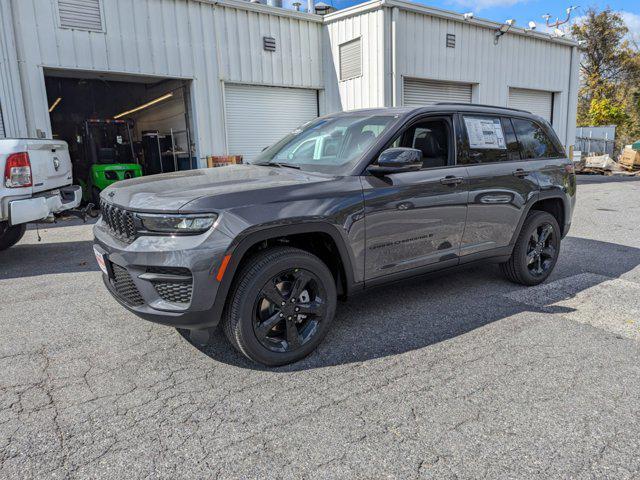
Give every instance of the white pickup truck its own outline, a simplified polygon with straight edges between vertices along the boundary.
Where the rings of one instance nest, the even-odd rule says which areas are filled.
[[[78,207],[82,197],[81,187],[72,185],[72,167],[66,142],[58,140],[36,139],[0,139],[0,172],[4,173],[0,189],[0,250],[7,249],[19,241],[25,233],[27,223],[51,218],[56,213]]]

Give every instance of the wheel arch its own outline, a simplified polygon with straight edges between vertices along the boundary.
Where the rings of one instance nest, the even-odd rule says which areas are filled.
[[[542,192],[532,199],[527,207],[524,211],[515,230],[511,240],[510,245],[514,245],[516,241],[528,214],[533,210],[546,211],[555,217],[561,229],[561,235],[563,238],[568,230],[566,222],[570,216],[570,212],[566,211],[569,207],[569,203],[568,199],[556,193],[543,194]]]
[[[228,261],[219,285],[213,307],[213,312],[216,318],[221,318],[232,285],[243,265],[255,253],[274,244],[286,244],[300,248],[316,255],[327,264],[334,275],[339,293],[345,296],[357,288],[354,278],[354,261],[351,252],[341,234],[335,226],[325,222],[306,222],[293,225],[263,226],[250,229],[242,233],[232,242],[225,255]],[[334,249],[337,255],[330,256],[320,250],[313,244],[318,242],[329,242],[330,247]],[[303,241],[314,239],[309,245],[305,245]]]

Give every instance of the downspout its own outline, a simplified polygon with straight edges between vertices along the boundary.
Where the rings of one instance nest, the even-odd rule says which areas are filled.
[[[578,59],[579,53],[577,45],[571,48],[569,84],[567,92],[567,114],[565,134],[565,146],[569,154],[572,155],[573,151],[573,147],[575,140],[575,127],[577,110],[577,98],[578,76]],[[575,109],[572,109],[572,105],[576,107]]]
[[[391,10],[391,36],[390,40],[391,52],[391,64],[390,68],[391,74],[391,84],[392,106],[399,106],[398,96],[397,73],[397,26],[399,14],[399,8],[395,6]]]

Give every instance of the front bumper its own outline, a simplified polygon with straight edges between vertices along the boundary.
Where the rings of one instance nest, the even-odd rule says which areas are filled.
[[[215,327],[219,322],[219,317],[212,312],[219,285],[216,275],[226,251],[231,243],[231,239],[215,229],[200,235],[188,236],[141,236],[128,245],[112,236],[103,221],[99,220],[94,227],[96,253],[106,260],[108,274],[102,274],[105,285],[114,298],[123,306],[145,320],[181,328],[196,329]]]
[[[80,205],[82,198],[82,190],[80,186],[72,185],[52,191],[39,194],[30,198],[11,200],[8,203],[9,221],[10,225],[17,225],[40,220],[47,218],[52,214],[75,208]]]

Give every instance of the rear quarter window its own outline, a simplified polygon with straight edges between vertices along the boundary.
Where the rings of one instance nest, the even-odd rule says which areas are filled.
[[[519,118],[512,118],[512,122],[517,140],[520,146],[521,155],[523,159],[559,158],[565,156],[560,145],[558,143],[555,138],[550,137],[542,127],[533,121]]]

